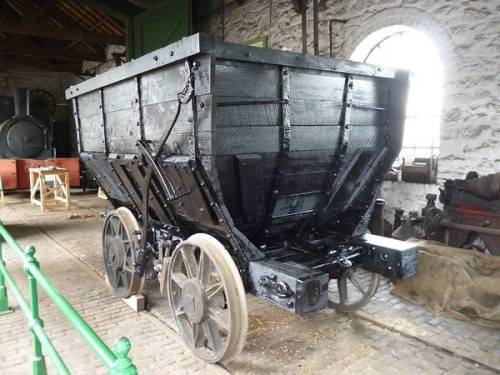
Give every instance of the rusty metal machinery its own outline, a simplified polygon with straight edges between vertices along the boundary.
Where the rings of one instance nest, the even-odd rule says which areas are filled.
[[[428,211],[424,216],[424,225],[428,238],[440,241],[454,247],[467,248],[494,255],[500,255],[500,173],[480,177],[474,172],[469,172],[465,179],[447,180],[439,198],[444,207],[442,211],[434,208]]]
[[[305,315],[330,305],[342,311],[352,311],[365,305],[375,293],[381,275],[397,278],[409,277],[417,271],[417,246],[365,233],[382,180],[401,148],[409,74],[399,70],[294,53],[220,43],[210,35],[196,34],[68,89],[65,96],[73,101],[81,157],[115,208],[106,218],[103,236],[103,252],[109,283],[118,295],[125,298],[139,291],[146,275],[157,275],[168,292],[170,305],[181,334],[193,352],[208,363],[232,359],[244,345],[247,326],[245,292],[253,293],[290,312]]]

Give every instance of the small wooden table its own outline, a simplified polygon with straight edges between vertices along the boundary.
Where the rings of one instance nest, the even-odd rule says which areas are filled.
[[[41,207],[42,212],[52,207],[64,205],[66,209],[70,209],[70,196],[69,173],[69,169],[54,167],[41,167],[39,168],[30,168],[30,188],[31,194],[30,199],[32,205],[37,205]],[[39,195],[39,199],[37,199],[37,194]]]

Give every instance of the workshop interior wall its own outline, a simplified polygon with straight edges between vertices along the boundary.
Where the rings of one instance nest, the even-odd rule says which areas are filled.
[[[395,25],[405,25],[425,33],[438,48],[442,65],[444,69],[443,106],[441,120],[440,149],[437,184],[418,184],[403,182],[385,182],[380,194],[387,202],[388,217],[392,215],[392,208],[403,207],[406,212],[420,208],[425,202],[425,193],[439,193],[438,188],[446,178],[464,178],[468,171],[474,170],[483,175],[500,172],[500,104],[498,97],[500,82],[500,6],[498,2],[487,0],[436,1],[432,0],[381,0],[377,1],[349,0],[319,0],[319,54],[330,56],[330,21],[335,20],[332,24],[332,51],[336,58],[347,59],[364,38],[383,27]],[[295,11],[291,0],[251,0],[241,1],[219,0],[227,6],[207,17],[192,30],[213,33],[218,38],[227,42],[239,43],[267,35],[269,48],[302,51],[302,16]],[[71,85],[79,82],[80,78],[68,73],[42,73],[35,71],[0,71],[0,95],[10,95],[14,87],[41,88],[53,93],[58,103],[55,119],[72,118],[70,109],[64,99],[64,90]],[[307,41],[308,53],[313,53],[313,22],[312,1],[308,0],[307,17]],[[105,71],[108,66],[98,66],[97,72]]]
[[[333,21],[333,53],[336,58],[347,59],[362,40],[372,33],[386,26],[403,25],[411,27],[426,34],[438,49],[444,71],[443,104],[441,123],[440,149],[437,184],[428,185],[402,182],[385,182],[380,195],[386,199],[388,216],[392,215],[392,208],[403,207],[406,212],[420,208],[425,202],[425,193],[439,193],[438,188],[446,179],[463,178],[468,171],[475,170],[480,176],[500,171],[500,104],[498,97],[500,82],[499,66],[500,56],[500,4],[487,0],[437,2],[433,0],[386,0],[378,1],[328,0],[319,2],[319,54],[330,56],[330,20],[342,20],[346,22]],[[269,37],[269,48],[302,51],[302,16],[293,9],[293,2],[289,0],[248,0],[243,3],[226,1],[227,6],[208,21],[198,26],[198,31],[210,32],[226,42],[240,43],[261,36]],[[308,1],[307,18],[307,52],[313,54],[313,22],[312,1]]]

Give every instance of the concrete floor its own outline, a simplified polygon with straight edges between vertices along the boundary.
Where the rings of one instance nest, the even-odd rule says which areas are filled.
[[[148,281],[144,290],[147,300],[147,311],[136,314],[103,285],[104,271],[101,254],[101,232],[104,220],[101,215],[108,203],[98,198],[95,190],[85,193],[74,190],[71,209],[43,212],[29,204],[29,194],[20,192],[6,195],[6,205],[0,208],[0,218],[22,247],[35,244],[42,269],[59,289],[110,347],[116,338],[125,335],[131,340],[132,346],[130,356],[141,374],[165,374],[178,373],[215,374],[219,373],[246,374],[417,374],[500,374],[500,331],[449,318],[433,316],[425,307],[412,304],[390,294],[387,282],[383,283],[374,298],[366,307],[352,315],[343,314],[331,309],[326,309],[305,317],[295,316],[248,294],[249,330],[246,345],[242,353],[232,362],[219,365],[208,365],[192,356],[178,335],[165,297],[159,293],[157,281]],[[45,326],[72,373],[86,374],[91,371],[97,374],[109,373],[85,347],[82,342],[64,321],[56,316],[54,309],[42,293],[41,311]],[[0,374],[28,374],[30,369],[31,341],[24,316],[18,308],[16,313],[0,316]],[[8,247],[3,246],[7,267],[22,286],[25,278],[22,268]],[[16,308],[17,303],[10,293],[9,304]]]

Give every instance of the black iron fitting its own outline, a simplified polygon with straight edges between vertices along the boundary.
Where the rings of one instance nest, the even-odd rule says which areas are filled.
[[[277,280],[277,275],[264,275],[259,279],[258,283],[272,293],[277,295],[280,298],[287,298],[291,297],[294,293],[286,282]]]
[[[194,78],[194,73],[198,68],[200,64],[196,62],[192,64],[187,60],[186,60],[184,65],[186,81],[183,90],[179,93],[177,97],[179,102],[183,104],[187,104],[194,96],[194,84],[193,86]]]
[[[150,149],[146,142],[138,141],[136,143],[140,150],[147,165],[145,179],[145,192],[143,197],[141,210],[145,218],[143,223],[141,243],[141,250],[145,251],[144,258],[138,272],[141,277],[144,273],[149,257],[152,252],[151,247],[146,238],[149,215],[148,210],[149,202],[149,189],[153,175],[160,179],[168,199],[176,198],[175,189],[159,167],[157,161],[165,144],[171,133],[178,119],[181,107],[181,105],[189,103],[194,98],[194,73],[198,66],[197,64],[191,64],[187,59],[185,62],[185,75],[186,79],[183,89],[178,95],[178,103],[175,115],[169,126],[166,127],[164,133],[161,135],[160,140],[155,146],[154,150]],[[175,223],[174,217],[169,213],[171,221]]]
[[[302,263],[307,264],[310,268],[327,271],[340,271],[351,267],[360,261],[363,256],[369,251],[351,236],[351,242],[338,242],[333,238],[325,240],[315,243],[315,240],[305,241],[298,240],[294,241],[285,241],[283,248],[284,251],[295,251],[301,254]]]

